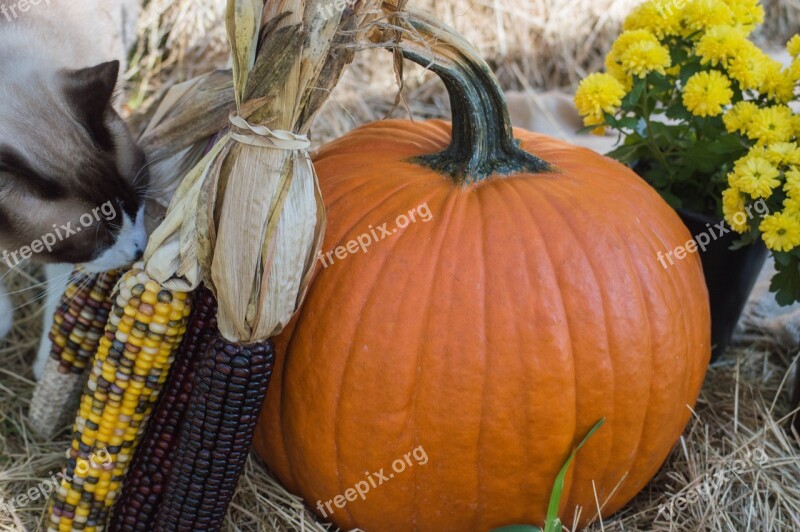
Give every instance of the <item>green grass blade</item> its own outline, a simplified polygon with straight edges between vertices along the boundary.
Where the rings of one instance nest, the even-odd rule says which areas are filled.
[[[605,418],[601,418],[586,435],[583,439],[574,449],[562,467],[555,480],[549,504],[545,523],[544,532],[560,532],[562,528],[558,514],[559,506],[564,486],[564,481],[570,466],[579,450],[588,440],[605,422]]]

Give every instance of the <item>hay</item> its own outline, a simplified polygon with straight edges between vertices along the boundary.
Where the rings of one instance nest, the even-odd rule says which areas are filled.
[[[574,87],[584,74],[602,69],[604,56],[618,34],[621,22],[633,6],[642,0],[415,0],[414,7],[432,12],[466,36],[482,53],[507,89]],[[165,87],[228,64],[228,56],[222,14],[224,3],[217,0],[148,0],[139,27],[140,38],[128,75],[134,108],[141,110],[156,100]],[[382,53],[366,53],[359,57],[349,75],[358,85],[341,87],[336,91],[341,100],[349,100],[354,90],[363,100],[376,95],[385,103],[395,86],[388,56]],[[766,13],[765,23],[759,32],[759,39],[781,48],[788,38],[800,31],[800,0],[762,0]],[[411,76],[411,89],[421,89],[417,97],[431,97],[441,92],[429,76],[417,81]],[[359,119],[363,116],[358,102],[347,110],[356,112],[354,118]]]
[[[800,530],[799,435],[785,432],[788,408],[790,369],[797,353],[787,352],[765,333],[750,330],[709,373],[691,424],[658,475],[629,506],[594,530]],[[434,6],[438,15],[465,33],[489,59],[507,88],[541,88],[574,84],[583,73],[597,68],[632,0],[418,0],[416,6]],[[34,288],[40,272],[15,271],[6,277],[10,291],[27,290],[14,296],[16,305],[22,305],[10,338],[0,344],[0,497],[7,499],[40,485],[58,471],[69,441],[68,427],[52,443],[35,438],[25,417],[33,389],[31,366],[37,349],[42,314],[38,303],[30,303],[43,295],[42,287]],[[140,29],[141,39],[129,76],[132,111],[144,114],[166,86],[227,63],[219,0],[149,0]],[[334,93],[314,128],[316,145],[336,137],[367,121],[384,117],[393,107],[395,89],[390,56],[382,51],[364,52]],[[270,477],[259,458],[251,457],[226,523],[226,531],[302,530],[323,531],[333,528],[317,521],[297,498],[287,493]],[[447,116],[449,107],[440,83],[410,67],[405,95],[416,118]],[[782,41],[800,28],[800,4],[795,0],[767,0],[766,36]],[[10,512],[0,506],[0,531],[38,530],[45,503],[42,499]],[[683,497],[699,486],[711,492],[683,508]],[[763,449],[766,462],[745,457],[758,449]],[[720,483],[713,475],[723,470],[726,480]]]

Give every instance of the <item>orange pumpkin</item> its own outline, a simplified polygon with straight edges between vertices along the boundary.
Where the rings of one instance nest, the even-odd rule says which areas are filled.
[[[562,521],[571,524],[577,506],[582,524],[596,517],[595,492],[606,516],[619,509],[644,487],[661,465],[684,428],[701,387],[710,354],[709,311],[700,260],[693,254],[665,269],[656,256],[691,239],[678,217],[645,182],[624,166],[588,150],[518,129],[512,132],[499,88],[488,70],[457,38],[439,31],[432,58],[414,44],[403,45],[404,55],[421,63],[432,62],[452,93],[454,123],[391,120],[367,125],[320,150],[315,162],[330,215],[323,262],[299,316],[279,341],[286,353],[276,370],[256,439],[255,447],[288,489],[302,496],[315,511],[345,529],[359,527],[368,531],[482,531],[508,524],[542,524],[554,479],[573,447],[600,417],[607,421],[579,453],[567,477],[561,504]],[[433,218],[410,221],[409,211],[425,204]],[[364,235],[372,235],[367,249],[351,245]],[[425,464],[407,453],[424,448]]]

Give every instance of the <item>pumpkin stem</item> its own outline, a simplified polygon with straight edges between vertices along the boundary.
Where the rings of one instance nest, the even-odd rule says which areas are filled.
[[[442,79],[449,93],[452,111],[452,141],[447,149],[440,153],[415,157],[413,161],[447,175],[460,184],[469,184],[481,181],[491,176],[519,173],[548,173],[556,171],[550,164],[521,149],[514,136],[506,99],[497,79],[478,51],[453,29],[426,14],[413,10],[397,13],[398,21],[404,29],[403,38],[386,46],[408,59],[431,70]],[[397,31],[397,25],[392,25],[392,30]]]

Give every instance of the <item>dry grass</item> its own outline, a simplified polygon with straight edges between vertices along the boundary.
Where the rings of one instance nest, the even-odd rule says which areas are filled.
[[[800,530],[800,466],[797,435],[785,431],[788,412],[788,374],[796,353],[784,351],[768,337],[753,330],[709,373],[691,425],[656,478],[626,509],[593,530],[776,530]],[[465,33],[484,52],[507,88],[572,86],[583,73],[597,68],[625,13],[635,0],[418,0],[417,6],[432,6],[439,16]],[[0,498],[23,493],[57,472],[69,442],[67,426],[55,442],[41,442],[31,434],[25,418],[33,386],[30,367],[38,339],[42,312],[34,301],[43,294],[36,272],[15,271],[7,277],[12,291],[25,290],[14,296],[20,307],[13,335],[0,345]],[[225,64],[226,60],[218,0],[149,0],[142,26],[142,39],[129,76],[133,110],[143,112],[170,83]],[[380,118],[391,111],[395,93],[390,56],[382,51],[364,52],[342,82],[318,121],[314,139],[319,143],[337,137],[363,122]],[[225,525],[228,531],[327,530],[332,527],[319,523],[297,498],[285,492],[267,473],[261,461],[252,457]],[[417,69],[409,69],[406,97],[416,118],[448,115],[448,105],[440,84]],[[765,34],[782,40],[800,29],[800,3],[796,0],[766,0],[768,19]],[[39,530],[44,504],[41,500],[10,513],[0,507],[0,531]],[[702,485],[709,493],[683,508],[682,497]],[[724,471],[724,482],[716,475]]]

